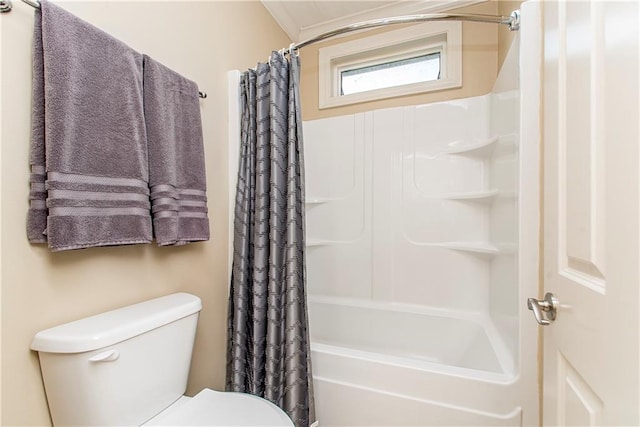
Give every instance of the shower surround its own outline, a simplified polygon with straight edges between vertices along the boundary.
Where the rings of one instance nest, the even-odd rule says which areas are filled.
[[[318,418],[324,426],[425,425],[472,425],[476,426],[523,425],[523,409],[535,394],[535,385],[523,386],[520,314],[521,289],[519,285],[521,258],[519,236],[522,222],[520,125],[520,91],[518,87],[517,46],[509,55],[492,93],[482,96],[416,106],[393,108],[305,122],[307,253],[310,326]]]

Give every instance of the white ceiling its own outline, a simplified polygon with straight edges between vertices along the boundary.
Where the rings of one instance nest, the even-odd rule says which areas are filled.
[[[419,13],[433,13],[478,3],[485,0],[411,0],[379,1],[357,0],[344,1],[332,0],[261,0],[264,5],[281,27],[294,42],[298,42],[328,31],[357,22],[373,19]]]

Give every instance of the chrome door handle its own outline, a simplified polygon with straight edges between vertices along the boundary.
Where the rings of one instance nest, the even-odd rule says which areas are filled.
[[[546,326],[556,319],[557,313],[557,309],[559,306],[559,302],[553,293],[546,293],[544,300],[539,300],[535,298],[529,298],[527,301],[527,306],[529,310],[532,310],[537,322],[541,325]]]

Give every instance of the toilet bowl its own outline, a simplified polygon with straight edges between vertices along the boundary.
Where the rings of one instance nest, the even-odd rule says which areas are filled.
[[[286,413],[269,401],[253,395],[204,389],[191,398],[184,395],[186,387],[199,312],[202,308],[200,298],[186,293],[177,293],[82,319],[39,332],[34,337],[31,348],[38,352],[48,404],[54,425],[111,426],[137,425],[154,426],[294,426]]]
[[[226,392],[220,392],[209,389],[204,389],[192,398],[184,397],[186,402],[178,401],[149,421],[144,426],[273,426],[293,426],[292,422],[282,410],[272,403],[264,399],[249,394]]]

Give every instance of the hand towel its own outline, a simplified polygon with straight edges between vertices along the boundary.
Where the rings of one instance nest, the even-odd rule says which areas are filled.
[[[29,214],[27,228],[29,240],[34,243],[46,242],[53,251],[99,246],[150,243],[152,239],[148,177],[146,130],[144,123],[142,56],[121,42],[48,1],[42,1],[40,11],[36,11],[33,68],[33,119],[30,163],[32,170]]]
[[[151,197],[154,236],[159,246],[180,245],[190,242],[208,240],[210,234],[207,212],[206,179],[202,130],[197,84],[144,54],[144,110],[148,142],[149,182]]]

